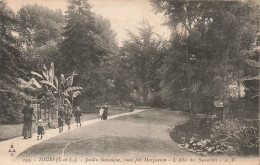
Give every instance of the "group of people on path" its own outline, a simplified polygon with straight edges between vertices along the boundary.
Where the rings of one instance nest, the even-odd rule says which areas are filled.
[[[107,120],[108,112],[108,105],[106,102],[105,106],[101,106],[101,109],[99,110],[99,114],[101,118],[101,120]]]
[[[68,107],[67,110],[64,110],[64,107],[61,107],[58,112],[58,122],[59,132],[61,133],[63,130],[64,123],[66,123],[68,126],[69,131],[70,129],[70,125],[72,117],[73,117],[72,112]],[[74,113],[75,120],[77,124],[77,128],[78,126],[79,124],[81,128],[81,125],[82,111],[78,105]]]
[[[32,123],[36,118],[35,116],[33,107],[31,105],[31,101],[29,100],[25,102],[28,104],[23,108],[22,112],[24,115],[24,123],[22,132],[22,136],[26,139],[31,138],[32,136]],[[64,123],[66,123],[68,126],[69,131],[70,129],[71,120],[73,116],[71,109],[67,107],[61,107],[58,112],[58,122],[59,132],[60,134],[63,130]],[[77,127],[81,126],[82,115],[82,111],[80,108],[80,106],[77,106],[76,111],[75,109],[74,115],[77,126]],[[103,106],[102,106],[99,112],[100,116],[101,116],[101,120],[107,120],[108,112],[108,105],[107,103]],[[38,134],[37,139],[41,138],[42,139],[43,134],[44,136],[44,129],[41,118],[36,123],[37,126],[38,124],[37,130]]]
[[[24,139],[32,138],[32,123],[36,118],[35,116],[33,107],[31,105],[31,101],[29,100],[27,101],[26,102],[26,107],[25,105],[22,111],[22,112],[24,116],[24,123],[22,133],[22,137],[23,135]],[[63,130],[64,123],[66,123],[68,125],[68,129],[70,129],[70,125],[72,117],[73,117],[72,112],[69,108],[66,108],[66,112],[64,108],[65,107],[61,107],[58,112],[58,122],[59,132],[61,133]],[[77,108],[74,113],[75,120],[77,124],[77,128],[79,124],[80,128],[81,126],[82,111],[79,106],[77,106]],[[45,131],[44,130],[41,119],[39,119],[36,123],[37,126],[38,124],[37,131],[38,135],[37,138],[39,141],[39,136],[42,140],[42,137]]]

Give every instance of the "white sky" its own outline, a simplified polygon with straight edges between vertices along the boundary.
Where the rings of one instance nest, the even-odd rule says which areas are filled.
[[[139,26],[139,22],[143,19],[148,20],[153,27],[155,32],[167,38],[170,34],[170,30],[166,27],[161,25],[165,20],[164,16],[159,14],[155,15],[153,9],[148,0],[87,0],[93,6],[93,10],[97,13],[110,20],[112,28],[117,34],[117,39],[120,45],[122,40],[127,39],[127,34],[125,30],[128,29],[136,33],[135,28]],[[11,8],[16,11],[20,9],[23,5],[36,3],[43,6],[46,6],[51,9],[61,9],[62,11],[66,11],[67,1],[65,0],[6,0]]]

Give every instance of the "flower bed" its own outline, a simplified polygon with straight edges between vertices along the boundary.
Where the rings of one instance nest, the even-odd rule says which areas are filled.
[[[203,118],[205,119],[195,120],[175,127],[175,129],[169,135],[180,145],[178,146],[187,150],[187,151],[196,153],[204,155],[217,155],[221,154],[230,155],[258,155],[259,151],[259,135],[258,122],[247,121],[235,119],[229,120],[224,122],[219,120],[217,121],[210,120]]]

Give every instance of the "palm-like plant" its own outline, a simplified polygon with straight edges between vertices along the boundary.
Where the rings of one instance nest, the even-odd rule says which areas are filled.
[[[34,91],[38,89],[42,89],[39,95],[43,94],[44,101],[46,105],[49,110],[48,117],[49,115],[49,122],[51,122],[51,117],[52,109],[51,107],[58,109],[65,104],[69,105],[72,110],[73,106],[73,98],[74,98],[80,95],[80,90],[84,88],[77,86],[73,86],[73,84],[74,76],[77,75],[74,71],[71,76],[69,76],[65,79],[64,75],[62,74],[61,73],[60,84],[58,78],[55,76],[54,71],[54,64],[52,61],[50,68],[48,69],[44,64],[40,74],[34,71],[31,71],[31,73],[36,78],[30,78],[32,79],[28,82],[22,79],[21,78],[17,79],[19,83],[19,87]],[[49,106],[53,103],[55,105],[51,106]]]
[[[39,82],[44,85],[44,87],[48,90],[52,90],[53,92],[57,92],[58,90],[59,85],[58,87],[58,85],[59,83],[57,78],[54,73],[54,64],[52,61],[50,69],[47,68],[46,65],[43,65],[43,69],[41,74],[33,71],[31,71],[31,75],[32,73],[33,75],[38,77],[39,79],[40,77],[40,81]]]
[[[32,72],[30,73],[36,77],[38,77],[39,81],[39,82],[42,86],[42,90],[40,94],[44,94],[46,99],[43,101],[47,102],[46,101],[52,104],[52,103],[55,104],[55,101],[54,94],[59,92],[58,91],[59,86],[58,80],[54,73],[54,63],[52,62],[50,67],[49,69],[45,66],[47,65],[43,65],[43,70],[42,68],[41,73],[38,73],[34,71],[30,71]],[[46,104],[47,108],[48,110],[49,108],[49,112],[48,114],[49,118],[49,122],[51,122],[51,116],[50,116],[52,113],[52,106],[49,105],[51,104]],[[54,105],[53,107],[55,107]]]
[[[74,98],[80,95],[81,94],[80,90],[84,89],[83,88],[79,86],[73,86],[74,78],[75,75],[77,75],[74,70],[71,76],[70,76],[65,79],[64,75],[62,73],[61,76],[61,86],[60,84],[61,88],[60,87],[62,96],[63,100],[63,104],[65,100],[70,106],[71,104],[72,111],[73,109],[73,98]],[[69,100],[70,97],[71,103]]]

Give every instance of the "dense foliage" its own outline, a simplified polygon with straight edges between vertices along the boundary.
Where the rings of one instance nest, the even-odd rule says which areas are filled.
[[[254,77],[258,75],[258,68],[259,52],[255,51],[259,44],[257,36],[259,32],[259,6],[252,2],[232,1],[233,2],[215,1],[199,2],[160,0],[150,0],[158,12],[163,12],[168,19],[167,25],[172,28],[171,45],[171,51],[165,59],[164,65],[162,69],[162,90],[167,91],[163,93],[165,98],[169,98],[168,102],[180,102],[179,99],[184,100],[189,100],[189,111],[206,112],[213,108],[213,100],[221,100],[225,106],[230,104],[231,100],[238,99],[241,95],[240,87],[242,86],[242,78],[250,76]]]
[[[24,60],[22,57],[22,53],[20,49],[20,44],[17,38],[14,34],[17,30],[18,23],[15,14],[7,5],[4,1],[0,1],[0,25],[1,23],[0,30],[0,97],[0,109],[1,117],[0,115],[1,122],[16,122],[20,118],[19,114],[21,110],[19,106],[20,102],[19,98],[22,96],[26,97],[20,93],[16,86],[16,78],[26,76],[26,73],[28,73],[28,69]]]
[[[0,1],[0,21],[1,25],[0,50],[0,77],[1,111],[5,111],[1,117],[1,121],[8,121],[10,113],[19,116],[20,110],[10,105],[7,109],[4,104],[11,105],[12,99],[17,98],[30,99],[28,89],[17,88],[16,78],[21,78],[27,82],[32,78],[37,76],[29,71],[35,71],[35,73],[43,74],[42,68],[48,68],[44,73],[50,72],[51,64],[55,63],[55,75],[60,79],[68,77],[75,73],[74,83],[83,88],[81,95],[74,100],[75,105],[82,105],[86,111],[91,110],[97,105],[107,102],[113,104],[121,104],[131,102],[141,105],[160,107],[168,107],[179,110],[186,110],[192,113],[207,113],[215,110],[214,101],[223,102],[224,106],[228,106],[244,97],[244,91],[249,90],[250,86],[245,86],[244,80],[257,79],[259,66],[259,20],[259,6],[251,1],[190,1],[150,0],[155,10],[164,14],[167,18],[165,25],[171,29],[171,38],[167,40],[155,33],[149,22],[143,20],[136,34],[128,30],[129,39],[125,40],[120,48],[116,40],[116,34],[111,28],[110,22],[92,11],[90,5],[87,0],[69,0],[67,10],[64,15],[59,9],[55,11],[39,5],[25,5],[15,14],[4,1]],[[58,89],[51,92],[62,92]],[[37,81],[42,81],[38,76]],[[259,90],[254,87],[254,92]],[[13,98],[7,102],[7,98]],[[16,105],[20,105],[21,100]]]
[[[95,98],[100,97],[105,94],[108,87],[106,80],[107,81],[112,73],[107,73],[107,68],[109,65],[109,57],[116,53],[117,46],[115,42],[115,34],[110,28],[110,22],[95,14],[91,11],[91,7],[86,0],[70,0],[68,8],[66,15],[67,24],[65,28],[64,37],[64,41],[60,45],[60,57],[61,61],[59,67],[62,72],[68,73],[68,71],[75,70],[78,74],[76,81],[77,83],[85,89],[82,92],[82,98],[79,102],[84,102],[84,104],[88,104],[92,102],[95,102]]]

